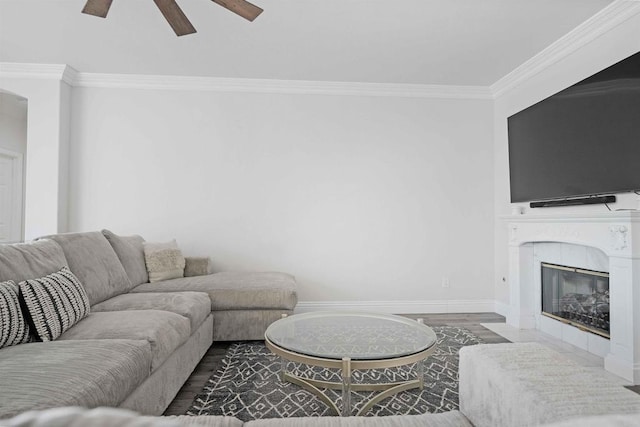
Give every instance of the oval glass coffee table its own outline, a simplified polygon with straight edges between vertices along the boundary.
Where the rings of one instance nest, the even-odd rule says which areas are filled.
[[[423,324],[421,318],[417,321],[393,315],[358,312],[314,312],[285,317],[271,324],[265,332],[265,345],[275,354],[281,357],[281,380],[296,384],[314,393],[338,414],[344,416],[351,416],[351,390],[381,391],[364,404],[356,415],[363,415],[376,403],[401,391],[424,387],[424,360],[436,350],[436,336],[432,329]],[[416,364],[416,379],[390,383],[362,383],[352,384],[352,374],[354,370],[363,370],[391,368]],[[286,369],[288,361],[326,368],[341,370],[341,382],[329,382],[295,375]],[[321,389],[342,389],[342,411]]]

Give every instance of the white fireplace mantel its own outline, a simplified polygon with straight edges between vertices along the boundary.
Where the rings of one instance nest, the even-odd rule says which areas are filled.
[[[538,282],[540,266],[533,249],[535,243],[542,242],[569,243],[599,249],[608,257],[610,278],[610,339],[608,343],[608,352],[604,355],[605,369],[635,384],[640,384],[640,211],[613,211],[604,213],[537,215],[516,215],[501,217],[508,223],[509,239],[509,265],[510,305],[506,323],[522,329],[540,328],[540,287]]]

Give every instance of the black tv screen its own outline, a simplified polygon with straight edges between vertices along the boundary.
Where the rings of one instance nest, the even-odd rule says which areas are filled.
[[[520,202],[571,198],[579,196],[599,195],[640,190],[640,56],[639,52],[584,80],[508,118],[508,132],[511,203]]]

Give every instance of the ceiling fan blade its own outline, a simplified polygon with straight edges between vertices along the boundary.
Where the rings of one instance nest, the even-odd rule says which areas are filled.
[[[245,0],[212,0],[212,1],[229,10],[250,21],[252,21],[263,12],[263,9]]]
[[[178,5],[175,0],[154,0],[154,1],[174,31],[178,37],[179,36],[195,33],[196,30]]]
[[[106,18],[108,12],[112,2],[112,0],[87,0],[82,12],[83,13],[104,18]]]

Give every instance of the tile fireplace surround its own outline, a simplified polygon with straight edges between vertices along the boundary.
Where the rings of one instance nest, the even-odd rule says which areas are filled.
[[[509,239],[509,265],[510,305],[506,323],[521,329],[539,329],[556,337],[605,358],[605,369],[635,384],[640,384],[640,211],[613,211],[604,213],[533,215],[513,215],[502,218],[508,223]],[[541,315],[541,265],[542,261],[610,272],[610,295],[611,327],[609,340]]]

